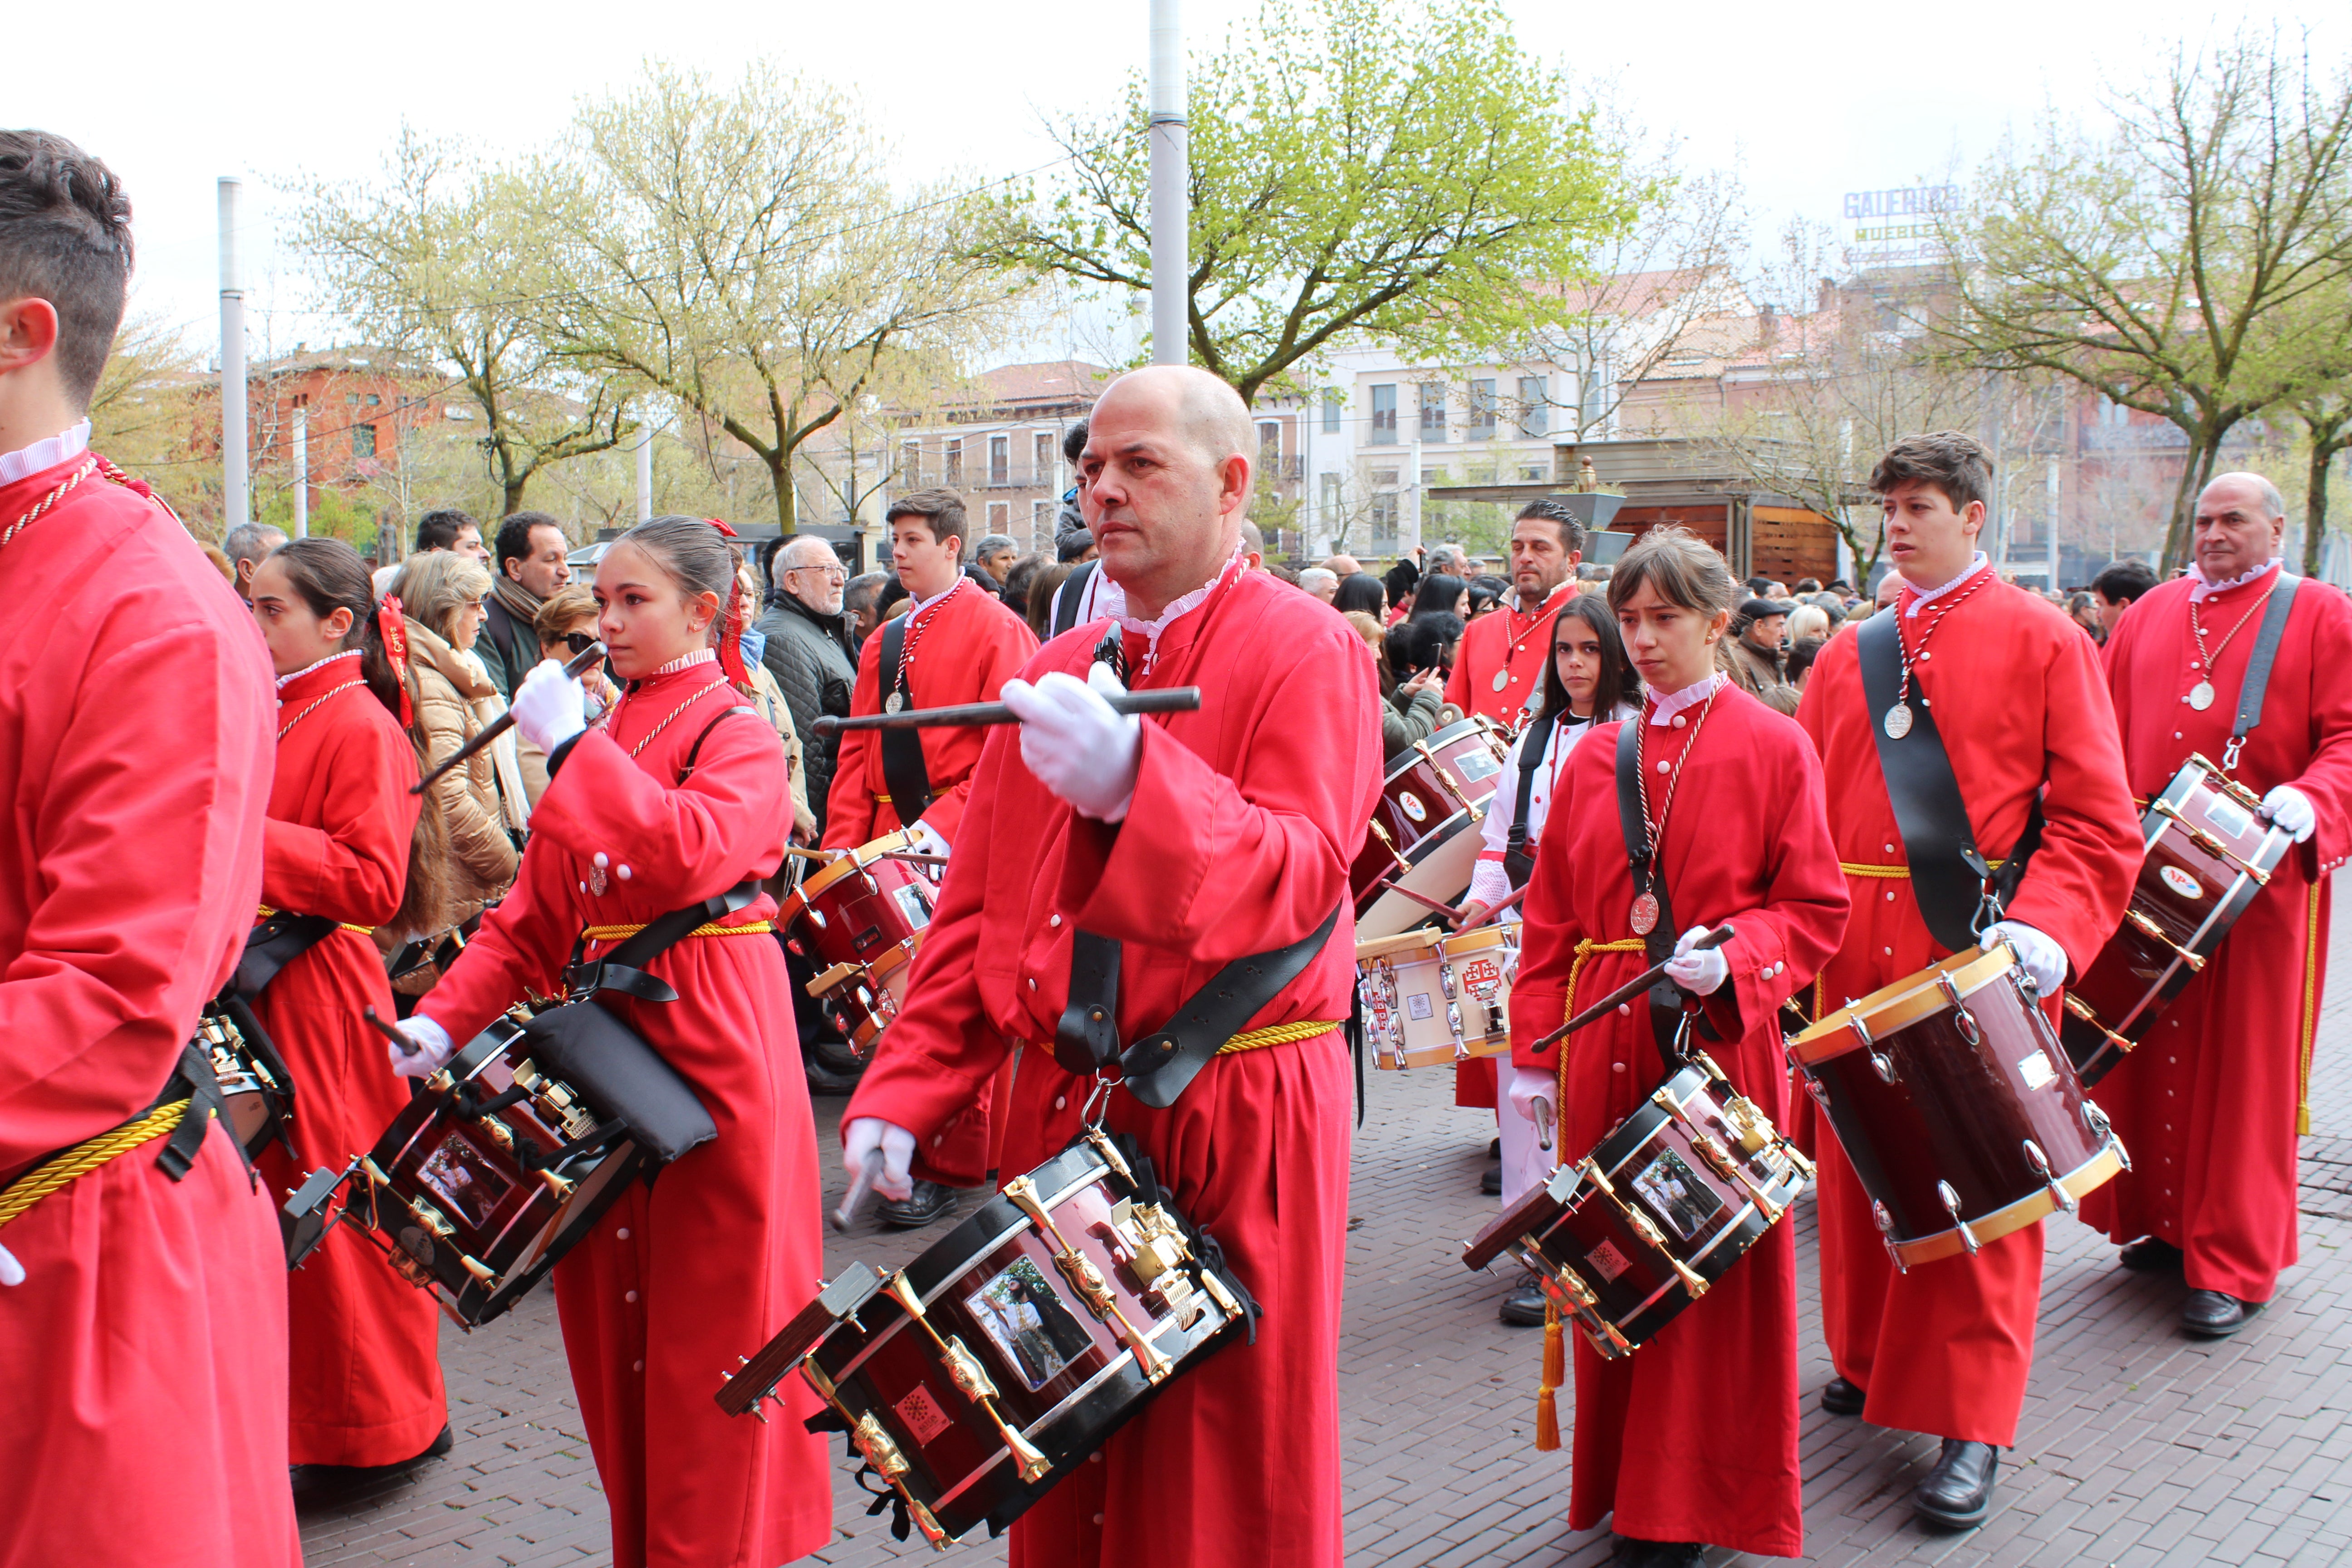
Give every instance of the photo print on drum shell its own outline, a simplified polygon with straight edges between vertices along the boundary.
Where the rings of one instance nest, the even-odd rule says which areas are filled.
[[[1647,1206],[1675,1237],[1685,1242],[1695,1241],[1711,1221],[1723,1212],[1724,1204],[1672,1149],[1664,1149],[1633,1179],[1633,1187]]]
[[[488,1157],[460,1134],[453,1131],[444,1138],[417,1170],[417,1177],[468,1224],[478,1228],[486,1226],[492,1212],[513,1188]]]
[[[1092,1347],[1095,1342],[1033,1260],[1024,1256],[1013,1261],[964,1300],[964,1306],[996,1347],[1004,1364],[1019,1374],[1031,1392],[1039,1390],[1067,1368],[1071,1362]]]

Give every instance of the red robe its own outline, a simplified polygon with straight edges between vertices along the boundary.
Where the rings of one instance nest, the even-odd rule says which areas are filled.
[[[2352,602],[2326,584],[2300,587],[2269,679],[2261,721],[2244,743],[2234,776],[2259,796],[2285,783],[2308,795],[2318,816],[2314,837],[2284,858],[2204,969],[2168,1006],[2137,1050],[2094,1090],[2132,1156],[2135,1169],[2084,1200],[2084,1217],[2120,1242],[2152,1234],[2185,1249],[2187,1283],[2258,1303],[2271,1299],[2279,1272],[2297,1259],[2296,1131],[2320,1001],[2327,934],[2329,872],[2346,859],[2352,828]],[[2144,799],[2158,795],[2192,752],[2221,763],[2263,611],[2256,607],[2278,579],[2274,570],[2253,583],[2210,596],[2199,608],[2208,648],[2219,649],[2215,702],[2200,713],[2182,700],[2201,675],[2188,617],[2189,581],[2166,582],[2137,603],[2110,637],[2105,658],[2132,794]],[[2223,638],[2251,610],[2252,618],[2223,647]]]
[[[46,1154],[96,1136],[147,1110],[173,1071],[205,1001],[226,981],[259,896],[272,729],[269,665],[248,612],[163,509],[93,473],[0,550],[0,1185]],[[0,1295],[0,1562],[16,1568],[84,1563],[299,1564],[287,1472],[286,1268],[269,1193],[249,1180],[230,1138],[213,1129],[184,1182],[166,1177],[154,1142],[119,1157],[40,1201],[0,1231],[27,1278]],[[80,458],[0,488],[3,531],[82,467]]]
[[[555,1268],[556,1300],[572,1379],[611,1512],[614,1557],[620,1568],[766,1568],[822,1548],[831,1534],[830,1467],[823,1442],[802,1428],[815,1398],[788,1379],[789,1408],[768,1423],[727,1417],[712,1401],[721,1373],[778,1331],[814,1295],[823,1271],[814,1130],[796,1046],[791,984],[778,943],[764,935],[688,937],[649,964],[679,995],[663,1005],[607,992],[602,1003],[638,1031],[694,1087],[719,1134],[628,1193]],[[790,810],[780,738],[765,722],[734,714],[709,731],[690,780],[675,784],[697,737],[739,697],[721,690],[680,711],[686,699],[725,679],[714,662],[639,682],[608,724],[578,739],[538,804],[518,883],[419,1009],[464,1042],[530,989],[555,995],[575,938],[588,926],[636,924],[777,870]],[[757,925],[775,913],[764,895],[719,923]],[[602,894],[589,882],[598,852],[608,857]],[[591,942],[590,961],[618,943]]]
[[[1547,600],[1529,614],[1512,607],[1516,597],[1507,598],[1491,613],[1467,624],[1457,648],[1455,662],[1444,688],[1444,701],[1467,715],[1484,716],[1510,730],[1523,722],[1525,706],[1541,689],[1547,659],[1550,657],[1551,624],[1558,611],[1579,589],[1571,579],[1559,584]],[[1504,689],[1496,691],[1494,681],[1498,673],[1505,678]]]
[[[996,598],[970,581],[923,614],[922,622],[908,632],[915,651],[908,679],[915,705],[923,709],[995,700],[1004,679],[1015,675],[1039,645],[1026,624]],[[867,731],[844,732],[828,801],[824,848],[856,848],[907,825],[890,797],[877,732]],[[970,727],[918,730],[933,801],[921,818],[951,845],[956,841],[987,729]],[[864,715],[882,712],[886,687],[895,689],[896,671],[879,670],[883,629],[877,629],[862,646],[851,713]]]
[[[1802,1552],[1794,1230],[1779,1224],[1717,1285],[1625,1361],[1607,1362],[1577,1334],[1570,1529],[1591,1529],[1614,1510],[1613,1531],[1640,1539],[1704,1542],[1787,1557]],[[1732,921],[1736,935],[1723,949],[1730,976],[1703,1005],[1722,1040],[1699,1043],[1737,1087],[1782,1126],[1789,1095],[1777,1012],[1834,951],[1849,909],[1825,822],[1821,767],[1798,728],[1726,680],[1690,751],[1662,837],[1660,858],[1675,921],[1682,929]],[[1521,963],[1511,1001],[1514,1065],[1557,1069],[1559,1046],[1535,1054],[1527,1044],[1648,967],[1642,951],[1594,952],[1578,964],[1577,944],[1632,939],[1633,886],[1616,800],[1615,753],[1622,724],[1598,726],[1569,758],[1525,899]],[[1563,1160],[1580,1159],[1657,1088],[1664,1073],[1645,1005],[1633,1005],[1570,1037]],[[1686,729],[1646,724],[1645,762],[1679,756]],[[1721,1418],[1724,1389],[1738,1389],[1738,1420]]]
[[[1027,1041],[1003,1111],[1003,1174],[1031,1171],[1077,1135],[1087,1085],[1054,1063],[1050,1043],[1066,998],[1075,928],[1121,940],[1119,1037],[1129,1044],[1162,1024],[1227,961],[1299,940],[1341,905],[1381,777],[1372,672],[1360,642],[1325,605],[1262,574],[1240,572],[1169,627],[1143,687],[1201,686],[1202,710],[1145,721],[1131,812],[1118,828],[1078,817],[1024,767],[1013,727],[992,731],[974,777],[969,820],[900,1012],[844,1115],[887,1118],[919,1135],[919,1173],[969,1184],[985,1171],[990,1086],[1013,1041]],[[1113,1094],[1107,1124],[1138,1138],[1185,1215],[1217,1236],[1228,1261],[1266,1310],[1255,1345],[1234,1345],[1172,1381],[1139,1416],[1012,1527],[1014,1568],[1117,1563],[1123,1568],[1335,1568],[1342,1554],[1338,1373],[1351,1096],[1349,1066],[1334,1032],[1215,1058],[1166,1111]],[[1351,919],[1343,917],[1318,958],[1248,1026],[1348,1017],[1355,978]],[[1106,623],[1094,622],[1050,642],[1028,669],[1085,672]]]
[[[2043,789],[2044,837],[2007,912],[2058,942],[2079,973],[2116,927],[2143,851],[2137,813],[2123,784],[2123,763],[2097,649],[2080,628],[2039,596],[1994,582],[1951,606],[1914,669],[1914,692],[1929,700],[1981,851],[2002,858],[2023,830],[2035,793]],[[2039,1224],[1984,1245],[1982,1251],[1895,1271],[1853,1168],[1832,1136],[1818,1139],[1822,1323],[1837,1373],[1869,1392],[1864,1418],[1876,1426],[2010,1447],[2031,1369],[2044,1240]],[[1822,755],[1838,855],[1848,869],[1855,910],[1842,949],[1824,972],[1819,994],[1831,1009],[1921,970],[1949,952],[1931,937],[1915,901],[1864,701],[1854,637],[1838,636],[1822,651],[1796,716]],[[1916,596],[1906,588],[1894,613],[1906,611]]]
[[[362,1021],[363,1006],[393,1018],[393,996],[381,954],[363,930],[390,921],[403,899],[409,846],[421,802],[407,792],[418,774],[414,752],[396,720],[360,681],[359,658],[351,656],[299,674],[278,691],[278,724],[283,729],[264,841],[263,905],[344,923],[277,974],[254,1006],[295,1077],[294,1158],[274,1142],[256,1161],[271,1193],[283,1196],[316,1168],[342,1165],[371,1148],[409,1100],[407,1083],[392,1072],[381,1037]],[[339,1226],[289,1279],[292,1462],[352,1466],[394,1464],[423,1452],[446,1423],[446,1403],[437,1356],[440,1313],[432,1299],[386,1267],[378,1248]]]

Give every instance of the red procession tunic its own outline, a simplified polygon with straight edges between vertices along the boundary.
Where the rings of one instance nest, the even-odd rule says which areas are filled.
[[[1643,1540],[1693,1542],[1785,1557],[1802,1552],[1794,1231],[1779,1224],[1723,1279],[1626,1360],[1609,1362],[1576,1335],[1570,1529],[1591,1529],[1614,1511],[1613,1531]],[[1726,984],[1702,1003],[1721,1041],[1696,1040],[1740,1091],[1785,1126],[1788,1091],[1777,1012],[1835,950],[1849,908],[1826,826],[1821,768],[1797,727],[1725,679],[1685,761],[1658,853],[1678,926],[1734,924]],[[1521,963],[1511,1003],[1514,1066],[1558,1069],[1559,1046],[1535,1054],[1527,1046],[1584,1006],[1647,968],[1643,951],[1591,951],[1592,944],[1635,941],[1630,919],[1634,895],[1617,804],[1614,758],[1622,724],[1600,725],[1570,754],[1525,898]],[[1607,1016],[1569,1038],[1562,1160],[1580,1159],[1650,1096],[1664,1075],[1645,1004]],[[1686,728],[1646,722],[1654,702],[1643,712],[1645,762],[1681,756]],[[1739,1419],[1722,1420],[1724,1390],[1738,1390]],[[1676,715],[1699,726],[1699,704]]]
[[[2300,587],[2270,675],[2262,716],[2242,751],[2234,776],[2259,796],[2283,783],[2305,794],[2318,816],[2314,837],[2284,858],[2212,958],[2167,1009],[2141,1046],[2094,1090],[2132,1156],[2135,1169],[2084,1200],[2084,1216],[2122,1243],[2150,1234],[2184,1249],[2187,1284],[2260,1303],[2272,1298],[2279,1272],[2297,1259],[2296,1142],[2299,1111],[2321,998],[2331,870],[2345,861],[2352,832],[2352,602],[2326,584]],[[2208,648],[2217,652],[2216,700],[2201,713],[2182,700],[2203,675],[2189,621],[2189,580],[2166,582],[2137,604],[2111,636],[2105,657],[2132,793],[2144,800],[2158,795],[2193,752],[2221,763],[2266,597],[2278,578],[2276,568],[2250,584],[2211,595],[2198,608]]]
[[[1026,770],[1011,726],[991,732],[974,777],[969,821],[900,1012],[844,1116],[885,1118],[918,1134],[918,1173],[968,1184],[984,1171],[992,1083],[1013,1040],[1023,1047],[1004,1114],[1004,1173],[1031,1171],[1078,1135],[1088,1083],[1059,1068],[1049,1046],[1067,995],[1073,931],[1081,927],[1123,942],[1118,1023],[1128,1043],[1160,1026],[1226,962],[1307,936],[1341,903],[1381,777],[1372,674],[1359,640],[1321,604],[1260,573],[1239,572],[1163,632],[1156,662],[1138,688],[1200,686],[1202,710],[1143,721],[1134,802],[1118,827],[1080,818]],[[1213,1058],[1172,1108],[1155,1111],[1114,1092],[1106,1124],[1137,1138],[1189,1218],[1215,1235],[1233,1268],[1266,1310],[1255,1344],[1232,1346],[1169,1384],[1146,1411],[1012,1527],[1013,1568],[1119,1563],[1120,1568],[1335,1568],[1341,1559],[1338,1372],[1351,1095],[1349,1062],[1335,1032]],[[1318,958],[1248,1026],[1347,1018],[1355,979],[1351,919],[1343,917]],[[1051,641],[1024,673],[1085,672],[1106,623],[1094,622]],[[1131,668],[1144,643],[1128,639]]]
[[[2117,925],[2143,851],[2097,650],[2080,628],[2039,596],[1995,581],[1951,605],[1913,670],[1913,689],[1930,702],[1979,847],[1995,859],[2007,856],[2041,792],[2045,833],[2007,913],[2057,941],[2079,973]],[[1895,1271],[1864,1193],[1835,1138],[1818,1139],[1822,1325],[1838,1374],[1868,1391],[1864,1418],[1875,1426],[2011,1447],[2032,1362],[2044,1239],[2039,1224],[1986,1244],[1979,1252]],[[1864,700],[1853,637],[1832,637],[1813,670],[1797,716],[1822,757],[1837,852],[1849,878],[1855,912],[1816,994],[1831,1009],[1924,969],[1949,952],[1931,937],[1914,899]],[[1907,587],[1891,613],[1906,613],[1917,595]]]
[[[995,597],[964,578],[961,585],[919,614],[907,638],[914,650],[908,680],[916,707],[929,708],[996,700],[1003,680],[1016,674],[1039,645],[1026,624]],[[906,826],[890,797],[878,734],[873,731],[844,732],[828,802],[823,848],[856,848]],[[987,730],[947,727],[917,731],[933,799],[922,819],[954,845]],[[878,670],[883,636],[879,629],[864,642],[852,701],[854,716],[882,712],[886,685],[895,689],[896,673]]]
[[[257,1159],[268,1189],[281,1197],[319,1167],[341,1167],[371,1148],[409,1100],[406,1083],[392,1072],[380,1037],[363,1023],[363,1006],[390,1020],[394,1001],[382,957],[364,930],[390,921],[403,900],[409,845],[421,802],[407,792],[419,770],[402,727],[362,682],[356,653],[291,676],[278,692],[279,743],[266,836],[261,903],[273,909],[325,917],[342,924],[279,973],[255,1003],[255,1014],[286,1058],[296,1086],[292,1158],[275,1142]],[[446,1423],[446,1401],[436,1352],[441,1314],[431,1299],[385,1266],[379,1250],[338,1226],[289,1279],[292,1462],[360,1467],[396,1463],[423,1452]]]
[[[263,828],[272,743],[269,665],[250,616],[176,521],[157,505],[92,473],[0,551],[0,1185],[46,1154],[92,1138],[145,1111],[173,1071],[205,1001],[224,984],[241,948],[261,888]],[[0,1229],[27,1277],[0,1299],[0,1565],[30,1568],[63,1563],[299,1564],[299,1550],[287,1477],[286,1270],[269,1193],[250,1181],[228,1136],[214,1129],[184,1182],[167,1178],[152,1142],[80,1176]],[[80,457],[0,489],[0,531],[25,514],[88,461]]]
[[[635,1029],[687,1079],[716,1122],[719,1136],[632,1189],[556,1268],[554,1281],[567,1357],[611,1512],[614,1562],[623,1568],[764,1568],[818,1551],[831,1536],[830,1466],[821,1439],[803,1430],[815,1397],[788,1379],[789,1410],[770,1423],[728,1418],[712,1401],[720,1372],[772,1337],[814,1296],[823,1269],[814,1131],[794,1034],[792,989],[779,945],[765,935],[688,937],[648,965],[679,994],[666,1005],[605,993],[601,1003]],[[579,737],[537,805],[518,884],[420,1008],[462,1043],[526,992],[555,995],[574,941],[586,928],[635,926],[777,870],[790,811],[781,741],[772,727],[738,714],[709,731],[690,780],[676,783],[697,738],[735,701],[719,666],[709,660],[638,682],[607,725]],[[758,926],[775,912],[765,896],[718,923]],[[592,961],[618,943],[596,940],[585,951]]]

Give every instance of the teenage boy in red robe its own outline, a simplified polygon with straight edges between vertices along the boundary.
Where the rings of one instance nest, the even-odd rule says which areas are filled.
[[[205,1130],[179,1181],[165,1165],[172,1135],[140,1142],[41,1195],[46,1161],[143,1117],[174,1077],[204,1003],[226,981],[250,926],[262,881],[263,821],[272,775],[269,665],[246,607],[168,510],[88,449],[87,407],[121,317],[131,259],[129,203],[110,170],[60,137],[0,131],[0,1561],[30,1564],[171,1562],[298,1565],[300,1557],[287,1471],[286,1268],[269,1193],[253,1182],[224,1129]]]
[[[1339,1033],[1355,984],[1347,874],[1379,790],[1381,756],[1370,664],[1342,622],[1310,596],[1242,566],[1239,528],[1250,499],[1255,432],[1234,391],[1198,369],[1159,366],[1119,378],[1097,403],[1082,462],[1084,504],[1111,585],[1116,620],[1085,624],[1051,642],[1003,691],[1024,722],[988,731],[951,872],[901,1011],[845,1111],[844,1163],[855,1172],[878,1149],[886,1195],[924,1173],[971,1181],[984,1169],[992,1082],[1015,1040],[1025,1042],[1009,1094],[996,1097],[1007,1177],[1035,1168],[1079,1133],[1090,1082],[1058,1067],[1051,1047],[1070,986],[1076,929],[1120,942],[1117,1022],[1125,1044],[1160,1027],[1227,962],[1297,942],[1340,916],[1321,952],[1247,1026],[1313,1024],[1314,1033],[1214,1057],[1166,1110],[1113,1091],[1106,1125],[1137,1138],[1187,1216],[1211,1232],[1265,1310],[1255,1344],[1231,1347],[1171,1382],[1149,1407],[1012,1527],[1014,1568],[1118,1563],[1121,1568],[1335,1568],[1342,1555],[1337,1379],[1351,1088]],[[1134,688],[1199,686],[1202,710],[1143,721],[1118,716],[1097,694],[1119,684],[1093,655],[1116,629]]]
[[[1991,490],[1990,456],[1970,437],[1949,431],[1903,438],[1880,460],[1871,479],[1885,511],[1888,552],[1905,584],[1893,606],[1909,669],[1908,699],[1930,706],[1979,848],[1996,861],[2011,854],[2039,795],[2046,826],[2021,882],[1983,942],[2006,940],[2053,1009],[2066,976],[2086,966],[2118,923],[2143,848],[2098,654],[2082,629],[2043,599],[1998,580],[1977,543]],[[2044,1241],[2039,1224],[1984,1244],[1981,1251],[1895,1270],[1845,1152],[1826,1137],[1819,1146],[1822,1321],[1837,1374],[1822,1394],[1824,1409],[1944,1438],[1941,1458],[1914,1494],[1914,1510],[1932,1525],[1968,1529],[1987,1515],[2000,1447],[2012,1445],[2031,1365]],[[1821,654],[1797,716],[1822,757],[1833,837],[1850,882],[1853,911],[1842,949],[1822,973],[1819,994],[1832,1008],[1923,970],[1949,952],[1932,937],[1915,898],[1865,701],[1854,637],[1837,637]]]
[[[1019,670],[1038,645],[1026,624],[961,571],[966,528],[964,503],[952,490],[935,489],[909,492],[888,508],[894,563],[910,596],[897,668],[880,668],[887,625],[865,640],[850,710],[854,715],[880,713],[904,676],[911,707],[926,709],[996,700],[1003,682]],[[985,733],[982,729],[941,727],[917,731],[930,795],[929,803],[912,805],[894,799],[878,732],[853,731],[843,735],[827,806],[824,848],[855,848],[912,824],[928,852],[946,856],[956,841]]]
[[[2273,590],[2294,592],[2257,719],[2231,770],[2295,842],[2215,952],[2133,1052],[2094,1091],[2133,1157],[2133,1169],[2084,1200],[2084,1218],[2125,1243],[2122,1261],[2135,1269],[2183,1269],[2190,1290],[2180,1321],[2198,1337],[2227,1336],[2272,1297],[2280,1272],[2297,1258],[2296,1138],[2324,974],[2331,870],[2344,862],[2352,833],[2352,603],[2330,585],[2288,580],[2279,552],[2285,522],[2278,490],[2260,476],[2232,472],[2212,479],[2198,500],[2189,574],[2149,591],[2118,621],[2105,649],[2107,671],[2133,795],[2157,796],[2193,752],[2224,764],[2246,672]]]

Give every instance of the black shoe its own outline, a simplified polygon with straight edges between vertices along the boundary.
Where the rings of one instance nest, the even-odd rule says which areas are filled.
[[[1990,1444],[1945,1437],[1939,1460],[1913,1494],[1915,1513],[1925,1521],[1947,1530],[1969,1530],[1982,1524],[1988,1515],[1998,1466],[1998,1449]]]
[[[1618,1537],[1612,1568],[1680,1568],[1701,1563],[1707,1549],[1706,1543],[1654,1542],[1629,1537]]]
[[[1866,1403],[1866,1390],[1840,1376],[1834,1376],[1823,1388],[1820,1396],[1821,1408],[1831,1414],[1843,1416],[1860,1415]]]
[[[810,1094],[845,1094],[857,1087],[857,1080],[866,1076],[866,1064],[851,1054],[848,1047],[835,1040],[818,1040],[801,1047],[801,1065],[807,1069]]]
[[[1480,1189],[1484,1195],[1499,1196],[1503,1190],[1501,1165],[1497,1163],[1488,1167],[1481,1175]]]
[[[1499,1136],[1491,1140],[1486,1157],[1490,1160],[1499,1160],[1501,1156],[1501,1149]]]
[[[877,1211],[884,1224],[893,1228],[910,1229],[927,1226],[950,1211],[955,1204],[955,1189],[929,1181],[919,1179],[912,1182],[912,1194],[906,1200],[883,1201]]]
[[[1510,1326],[1542,1327],[1546,1321],[1546,1299],[1541,1286],[1529,1280],[1514,1288],[1502,1300],[1499,1310],[1500,1321]]]
[[[454,1448],[454,1433],[446,1424],[423,1451],[406,1459],[373,1467],[352,1467],[319,1464],[289,1465],[289,1484],[297,1498],[355,1490],[380,1480],[398,1478],[424,1462],[447,1455]]]
[[[2261,1304],[2245,1302],[2219,1290],[2200,1289],[2191,1291],[2182,1310],[2179,1322],[2184,1331],[2194,1337],[2212,1339],[2228,1337],[2240,1330],[2250,1317],[2261,1310]]]
[[[2184,1254],[2180,1249],[2157,1237],[2147,1237],[2126,1245],[2119,1253],[2118,1261],[2127,1269],[2145,1272],[2177,1271],[2183,1266]]]

